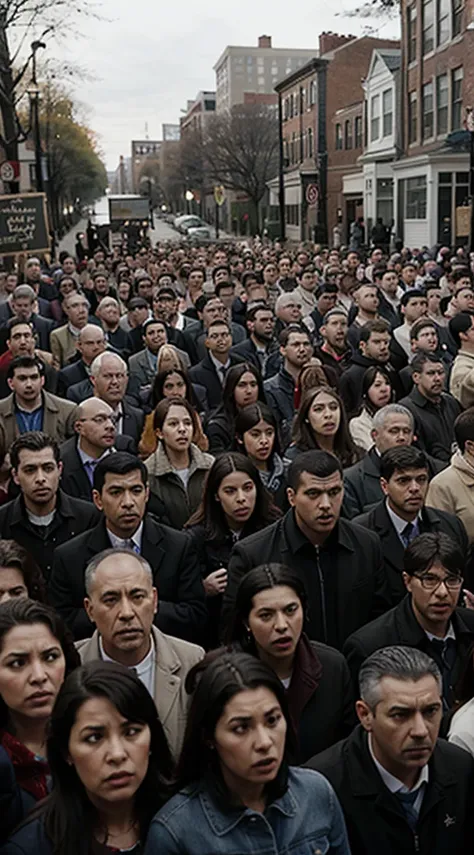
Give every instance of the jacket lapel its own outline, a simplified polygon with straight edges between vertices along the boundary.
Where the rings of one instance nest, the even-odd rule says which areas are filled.
[[[164,560],[166,552],[162,543],[163,539],[163,534],[160,528],[156,524],[145,518],[142,539],[142,549],[141,554],[150,564],[155,575],[159,570]]]
[[[395,569],[399,572],[403,564],[404,548],[388,515],[384,501],[380,505],[375,508],[373,518],[375,532],[378,534],[381,540],[384,562]]]

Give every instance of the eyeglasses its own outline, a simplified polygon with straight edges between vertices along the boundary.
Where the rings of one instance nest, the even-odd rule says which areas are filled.
[[[463,582],[462,577],[453,575],[442,578],[432,574],[428,573],[423,575],[419,575],[415,574],[415,578],[420,581],[422,587],[426,590],[434,591],[443,583],[448,590],[457,590],[462,586]]]

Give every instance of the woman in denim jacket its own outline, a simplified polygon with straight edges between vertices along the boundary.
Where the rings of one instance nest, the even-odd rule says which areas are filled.
[[[217,658],[203,670],[193,697],[183,748],[177,772],[176,794],[156,815],[151,825],[145,850],[145,855],[289,855],[350,855],[343,815],[335,793],[324,777],[308,770],[288,766],[287,758],[291,740],[284,688],[277,676],[262,662],[244,653],[225,653]]]

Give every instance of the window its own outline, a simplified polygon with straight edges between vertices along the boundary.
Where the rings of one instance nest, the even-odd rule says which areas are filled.
[[[371,130],[370,135],[371,141],[377,140],[379,138],[380,128],[380,95],[372,96],[371,103],[371,117],[370,126]]]
[[[352,124],[352,120],[346,120],[344,128],[344,149],[348,150],[352,149],[353,145]]]
[[[316,103],[317,97],[317,82],[316,80],[312,80],[310,84],[309,91],[309,102],[310,106],[312,106]]]
[[[434,0],[423,0],[423,37],[422,41],[423,53],[424,55],[434,50]]]
[[[461,33],[462,29],[462,23],[464,4],[464,0],[452,0],[452,36],[453,38]]]
[[[284,121],[286,121],[289,119],[290,109],[289,102],[289,98],[285,98],[284,103]]]
[[[392,178],[380,179],[378,177],[376,184],[376,214],[377,218],[381,217],[384,223],[388,224],[392,222],[393,217],[394,199],[394,181]]]
[[[299,226],[299,205],[289,205],[285,206],[286,208],[286,221],[288,225],[294,225]]]
[[[416,91],[409,92],[408,113],[408,140],[410,144],[417,142],[417,126],[418,100]]]
[[[422,137],[424,141],[434,136],[434,114],[433,91],[433,83],[431,82],[424,85],[422,89]]]
[[[335,134],[335,146],[336,150],[342,150],[343,146],[342,129],[342,127],[340,123],[336,123]]]
[[[416,2],[407,8],[407,36],[408,62],[410,63],[416,61],[417,35],[417,11]]]
[[[451,14],[451,0],[436,0],[437,8],[437,45],[439,46],[446,43],[450,40]]]
[[[355,119],[355,148],[362,148],[363,142],[363,127],[362,116],[357,116]]]
[[[383,138],[392,135],[393,125],[393,93],[392,89],[387,89],[382,94],[383,120]]]
[[[300,87],[299,96],[300,106],[300,110],[301,114],[303,114],[305,109],[305,89],[302,87]]]
[[[314,155],[314,142],[313,129],[308,127],[307,134],[307,157],[311,159]]]
[[[406,206],[405,217],[408,219],[426,219],[427,201],[427,184],[426,175],[406,179]]]
[[[437,134],[446,134],[448,131],[448,109],[449,105],[448,90],[448,77],[447,73],[437,77],[436,86],[436,103],[437,125]]]
[[[463,71],[463,67],[452,70],[452,75],[451,96],[452,100],[451,107],[451,126],[452,130],[461,129],[463,124],[462,97]]]

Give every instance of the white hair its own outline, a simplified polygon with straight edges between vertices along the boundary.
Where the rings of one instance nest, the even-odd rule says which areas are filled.
[[[96,377],[101,373],[102,365],[104,359],[108,358],[112,358],[116,359],[120,363],[120,367],[128,374],[128,368],[126,362],[118,354],[108,351],[104,351],[104,352],[95,357],[91,364],[90,368],[90,372],[91,376]]]

